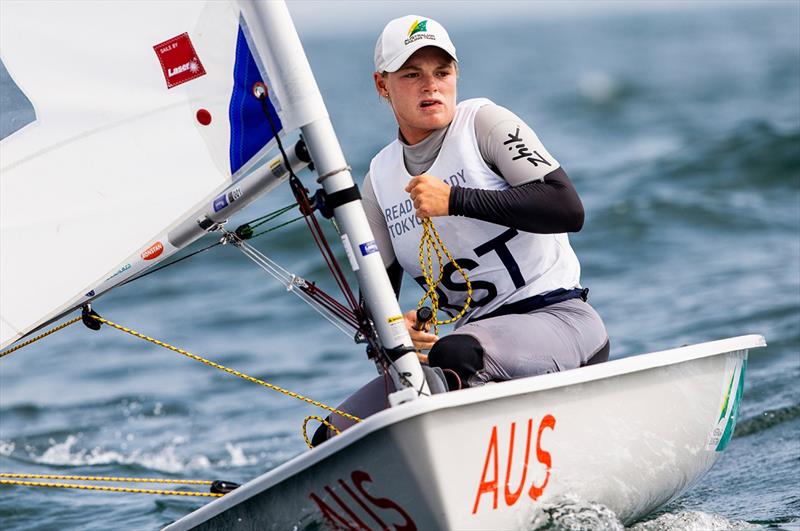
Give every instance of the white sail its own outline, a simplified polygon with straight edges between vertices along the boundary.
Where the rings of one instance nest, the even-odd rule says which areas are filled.
[[[177,250],[163,235],[197,212],[200,205],[212,204],[219,193],[247,172],[269,148],[273,135],[258,101],[251,95],[253,82],[262,79],[261,62],[246,42],[247,26],[237,2],[109,2],[5,2],[0,3],[0,56],[14,86],[31,102],[36,119],[0,140],[0,345],[5,346],[70,309],[165,258]],[[307,120],[318,118],[323,109],[300,117]],[[278,129],[282,125],[271,107]],[[290,115],[293,127],[301,125]]]

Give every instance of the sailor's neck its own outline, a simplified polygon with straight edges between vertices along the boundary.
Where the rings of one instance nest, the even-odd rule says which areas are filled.
[[[415,176],[426,172],[433,165],[440,150],[445,136],[449,128],[449,126],[433,132],[421,141],[413,145],[408,144],[398,130],[398,139],[403,148],[404,160],[406,168],[410,174]]]

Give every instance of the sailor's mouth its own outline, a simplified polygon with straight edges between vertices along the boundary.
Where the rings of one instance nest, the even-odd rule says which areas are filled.
[[[441,101],[430,99],[425,99],[427,100],[422,100],[419,105],[419,108],[424,109],[430,109],[439,107],[443,105]]]

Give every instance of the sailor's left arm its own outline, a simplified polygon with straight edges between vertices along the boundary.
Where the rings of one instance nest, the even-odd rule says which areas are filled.
[[[475,131],[481,155],[490,167],[511,185],[507,190],[491,190],[457,187],[451,188],[447,210],[449,215],[466,216],[530,232],[541,233],[577,232],[582,228],[584,217],[583,205],[566,172],[544,146],[532,129],[522,120],[509,110],[496,105],[486,105],[477,112],[475,123]]]

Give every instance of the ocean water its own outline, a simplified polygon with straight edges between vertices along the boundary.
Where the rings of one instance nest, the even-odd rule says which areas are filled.
[[[582,264],[582,280],[611,334],[614,358],[747,333],[765,334],[769,347],[751,352],[739,424],[724,456],[704,479],[684,495],[632,527],[638,530],[800,528],[800,67],[800,5],[796,1],[755,5],[708,4],[699,9],[615,10],[539,18],[529,15],[500,23],[461,20],[447,25],[461,55],[460,98],[484,96],[510,108],[529,123],[574,181],[588,211],[584,229],[570,238]],[[0,472],[224,479],[243,483],[305,450],[299,424],[314,408],[109,329],[93,332],[78,324],[0,360]],[[233,249],[219,247],[118,289],[98,301],[94,307],[107,318],[326,403],[337,403],[375,373],[362,350]],[[370,71],[375,28],[353,24],[334,38],[303,34],[305,47],[354,175],[363,176],[372,155],[394,136],[393,118],[373,92]],[[203,500],[0,486],[0,525],[4,529],[155,529],[199,507]],[[256,246],[289,269],[327,287],[332,286],[304,228],[298,223],[256,241]],[[608,509],[575,501],[547,509],[534,523],[541,529],[622,529]],[[252,205],[244,217],[254,217],[292,201],[284,188]],[[420,294],[408,282],[401,299],[410,308]]]

